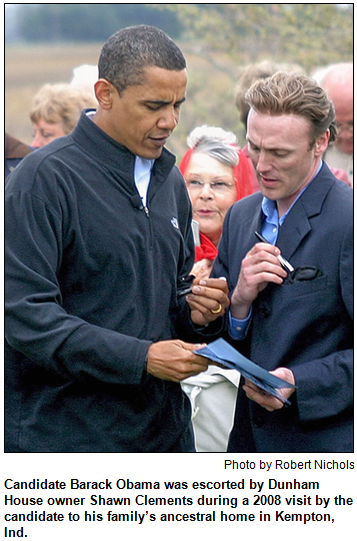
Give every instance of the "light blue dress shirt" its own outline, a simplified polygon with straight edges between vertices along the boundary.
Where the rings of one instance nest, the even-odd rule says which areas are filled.
[[[298,195],[285,214],[279,218],[276,201],[271,200],[265,197],[263,197],[261,208],[262,208],[263,218],[262,222],[261,233],[271,244],[275,245],[278,237],[279,228],[285,221],[286,217],[293,207],[298,199],[300,198],[309,185],[316,177],[320,171],[322,166],[322,161],[320,161],[319,167],[315,175],[311,180]],[[243,320],[234,319],[229,311],[229,333],[232,338],[236,340],[242,340],[245,338],[248,328],[251,315],[251,308],[247,318]]]
[[[151,171],[155,160],[154,159],[150,160],[146,159],[136,156],[135,163],[134,177],[137,189],[142,199],[144,205],[146,208],[147,200],[147,193],[151,175]]]

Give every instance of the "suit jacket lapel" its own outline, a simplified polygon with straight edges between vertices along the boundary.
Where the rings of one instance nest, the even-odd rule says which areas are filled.
[[[279,229],[279,233],[276,245],[280,248],[284,256],[288,259],[292,256],[297,249],[304,238],[311,231],[310,217],[320,214],[325,198],[331,187],[334,181],[334,177],[325,163],[320,172],[307,188],[300,198],[298,199],[286,218],[283,224]]]
[[[240,235],[241,240],[241,244],[243,248],[243,252],[246,254],[258,241],[255,235],[255,231],[261,232],[261,223],[262,217],[261,202],[257,207],[255,211],[250,220],[245,222],[243,228],[243,232],[242,230],[243,235]]]
[[[276,246],[280,249],[282,253],[288,260],[294,253],[306,235],[310,232],[311,228],[308,216],[302,203],[299,199],[294,206],[286,218],[283,224],[279,229],[278,240],[277,238]]]

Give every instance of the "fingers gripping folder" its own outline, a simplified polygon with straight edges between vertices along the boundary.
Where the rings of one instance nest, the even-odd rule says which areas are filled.
[[[292,384],[275,376],[266,370],[249,360],[232,347],[228,342],[221,338],[214,341],[207,346],[194,352],[196,354],[207,358],[226,368],[238,370],[243,376],[268,393],[274,396],[289,406],[291,402],[285,398],[278,390],[282,388],[297,388]]]

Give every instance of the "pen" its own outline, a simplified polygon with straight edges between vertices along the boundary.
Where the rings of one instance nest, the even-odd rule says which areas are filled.
[[[189,287],[185,288],[185,289],[178,292],[178,297],[180,297],[192,292],[192,290],[193,284]],[[220,280],[228,281],[227,280],[226,278],[222,276],[223,277],[219,277],[219,281]]]
[[[290,264],[288,260],[286,260],[283,256],[279,255],[277,257],[282,267],[288,272],[292,272],[294,271],[294,267]],[[270,244],[261,234],[256,231],[255,230],[255,234],[258,239],[262,242]]]
[[[185,295],[191,292],[192,292],[192,286],[190,287],[185,289],[178,292],[178,296],[180,297]]]

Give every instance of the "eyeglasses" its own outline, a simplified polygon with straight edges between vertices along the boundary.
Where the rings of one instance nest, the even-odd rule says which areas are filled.
[[[231,189],[235,184],[230,182],[224,181],[213,181],[208,183],[201,180],[190,180],[186,182],[189,189],[197,192],[202,190],[207,184],[213,192],[222,194],[227,192],[231,190]]]
[[[354,124],[352,120],[351,122],[345,123],[337,123],[336,121],[336,128],[339,133],[346,131],[350,133],[353,133],[354,131]]]

